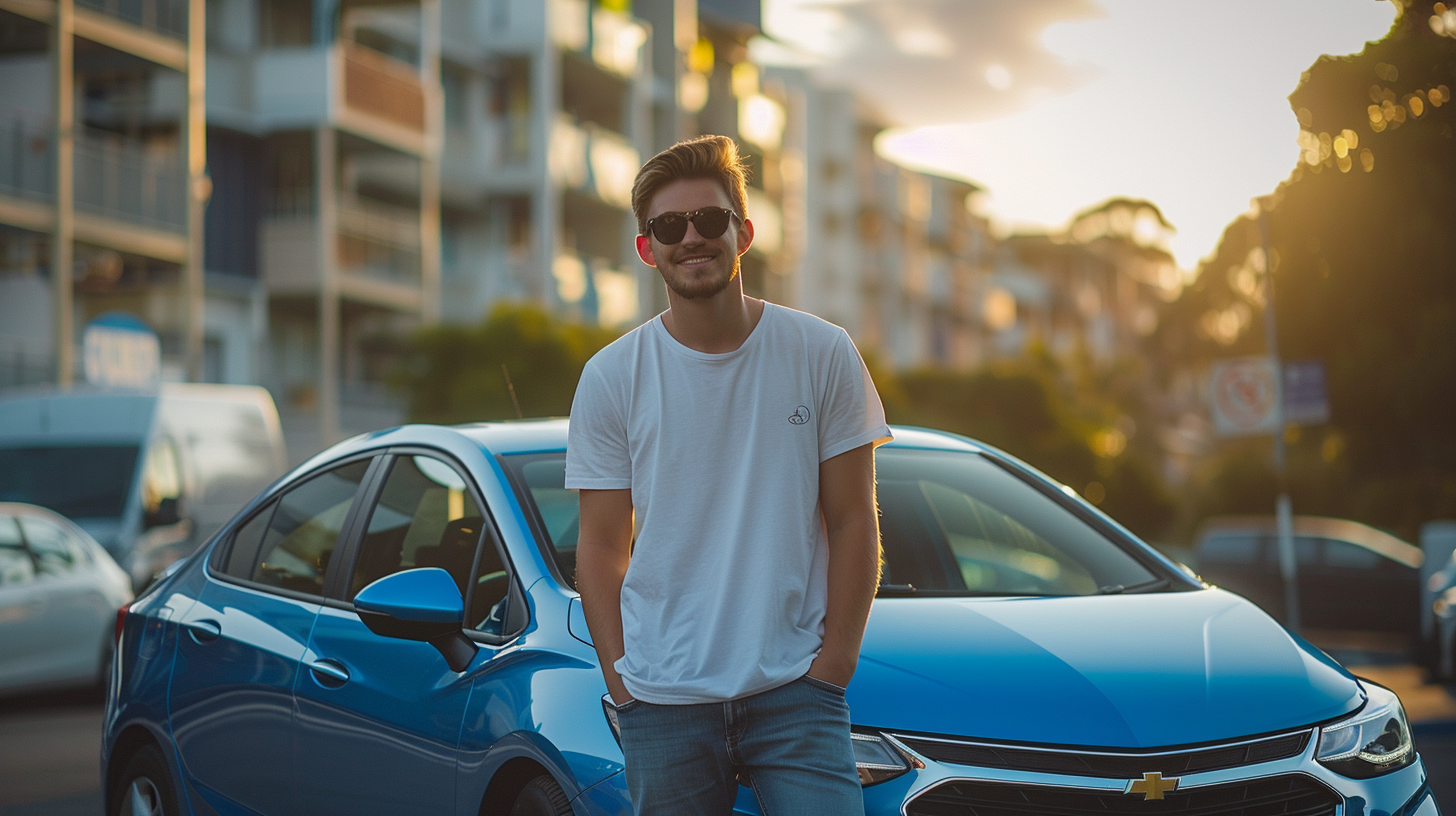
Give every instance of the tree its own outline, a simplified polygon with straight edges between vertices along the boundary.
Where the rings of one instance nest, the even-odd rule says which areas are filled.
[[[1299,164],[1271,197],[1268,224],[1281,357],[1324,359],[1332,414],[1330,426],[1307,435],[1291,454],[1291,481],[1297,510],[1355,517],[1414,537],[1421,521],[1456,516],[1456,304],[1456,231],[1449,227],[1456,180],[1456,108],[1450,89],[1456,82],[1456,32],[1444,24],[1456,20],[1441,3],[1402,1],[1399,16],[1387,36],[1350,57],[1322,57],[1305,73],[1289,100],[1301,127]],[[1196,368],[1217,357],[1263,352],[1263,258],[1257,221],[1246,215],[1233,222],[1166,324],[1162,345],[1169,363]]]
[[[408,396],[410,421],[451,423],[523,417],[567,416],[579,378],[588,358],[618,336],[611,330],[564,322],[531,305],[501,305],[477,326],[439,325],[422,330],[412,340],[406,362],[396,372],[392,382]]]

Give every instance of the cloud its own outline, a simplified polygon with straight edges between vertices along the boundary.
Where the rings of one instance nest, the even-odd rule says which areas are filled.
[[[830,84],[855,88],[894,124],[908,126],[989,120],[1006,116],[1046,98],[1069,92],[1098,75],[1090,63],[1069,61],[1052,52],[1042,42],[1042,33],[1053,24],[1099,17],[1104,13],[1093,0],[772,0],[764,9],[765,32],[801,54],[793,60],[781,49],[773,49],[780,61],[813,64],[816,77]]]
[[[879,150],[897,161],[970,178],[989,187],[988,212],[1003,225],[1059,227],[1075,212],[1115,195],[1155,201],[1178,229],[1171,248],[1185,267],[1213,249],[1224,226],[1287,176],[1298,160],[1298,124],[1286,98],[1320,54],[1350,54],[1385,34],[1395,13],[1395,4],[1368,0],[1096,0],[839,0],[774,0],[765,6],[766,27],[797,14],[809,15],[788,30],[817,41],[816,50],[805,49],[824,76],[853,89],[903,127],[881,138]]]

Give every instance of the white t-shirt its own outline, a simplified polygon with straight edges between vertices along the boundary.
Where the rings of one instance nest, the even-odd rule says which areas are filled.
[[[767,303],[758,323],[739,349],[718,355],[698,352],[674,340],[658,316],[601,350],[586,366],[574,397],[568,439],[565,487],[572,489],[631,489],[638,533],[620,596],[625,652],[615,665],[632,697],[660,705],[728,701],[774,688],[805,674],[822,645],[827,592],[827,541],[818,498],[820,462],[847,451],[891,438],[878,395],[854,344],[841,328],[808,314]]]

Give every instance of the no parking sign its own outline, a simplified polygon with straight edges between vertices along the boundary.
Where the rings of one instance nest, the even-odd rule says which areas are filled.
[[[1265,434],[1272,434],[1278,427],[1280,418],[1278,409],[1282,395],[1277,370],[1273,360],[1265,355],[1222,360],[1212,364],[1210,401],[1216,433],[1223,437]]]

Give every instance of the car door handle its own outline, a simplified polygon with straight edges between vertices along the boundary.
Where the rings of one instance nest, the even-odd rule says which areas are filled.
[[[315,678],[321,685],[331,688],[336,688],[348,682],[350,678],[350,673],[344,665],[334,660],[325,658],[305,663]]]
[[[216,621],[208,620],[190,621],[185,625],[190,637],[199,644],[207,644],[217,639],[221,633],[221,627]]]

